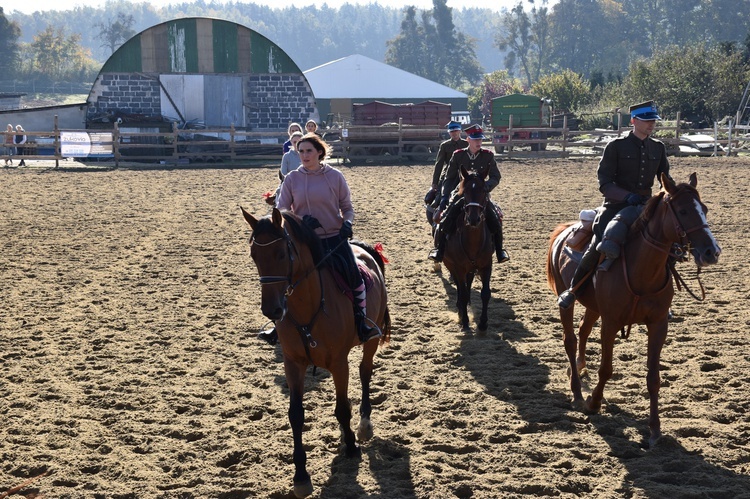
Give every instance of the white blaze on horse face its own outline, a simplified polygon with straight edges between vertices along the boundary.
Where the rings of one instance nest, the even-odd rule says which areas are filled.
[[[715,254],[717,258],[721,253],[721,249],[712,232],[708,226],[708,221],[705,213],[702,206],[698,199],[694,199],[693,202],[695,206],[696,211],[700,214],[701,220],[705,227],[704,231],[709,238],[713,247],[712,249]]]

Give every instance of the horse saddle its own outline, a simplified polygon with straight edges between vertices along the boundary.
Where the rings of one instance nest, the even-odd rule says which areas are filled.
[[[579,217],[579,221],[573,224],[570,229],[570,234],[566,240],[566,250],[571,256],[573,252],[584,253],[589,244],[593,235],[593,223],[597,213],[597,210],[581,210]]]

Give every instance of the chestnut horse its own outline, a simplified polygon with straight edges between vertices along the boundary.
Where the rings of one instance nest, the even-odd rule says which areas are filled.
[[[569,360],[570,383],[574,405],[588,414],[599,413],[605,385],[612,375],[613,348],[617,332],[634,324],[646,324],[648,332],[647,363],[647,387],[650,399],[649,427],[650,431],[649,443],[652,447],[661,435],[658,407],[658,395],[660,387],[660,355],[667,336],[669,311],[674,293],[668,258],[692,254],[698,267],[717,263],[721,250],[709,228],[706,217],[707,211],[696,189],[697,179],[694,172],[688,182],[677,185],[667,176],[661,175],[662,191],[648,201],[640,217],[632,227],[618,262],[608,271],[597,271],[591,284],[577,298],[586,310],[579,326],[580,342],[578,346],[573,324],[573,307],[560,310],[565,350]],[[554,230],[550,239],[547,258],[547,282],[556,295],[567,288],[577,265],[564,247],[572,232],[571,223],[560,225]],[[601,315],[601,339],[602,349],[598,383],[584,404],[581,388],[580,374],[585,367],[586,343],[593,324]]]
[[[290,392],[289,418],[294,442],[293,460],[295,465],[294,494],[298,497],[309,496],[313,490],[312,481],[306,469],[306,454],[302,441],[304,417],[303,398],[305,372],[310,363],[331,372],[336,392],[335,416],[339,423],[348,456],[356,456],[360,451],[350,425],[352,415],[348,397],[349,368],[348,357],[350,350],[361,344],[355,326],[352,301],[341,291],[318,236],[294,215],[274,208],[271,216],[257,219],[241,208],[244,217],[253,230],[250,240],[250,254],[260,274],[262,313],[275,323],[282,350],[285,375]],[[390,339],[391,322],[387,304],[383,259],[376,251],[363,243],[351,247],[359,264],[366,267],[374,282],[367,292],[368,318],[384,332],[380,344]],[[370,386],[374,357],[379,341],[369,341],[363,345],[363,358],[359,367],[362,389],[359,424],[357,437],[362,441],[372,437]]]
[[[457,299],[456,304],[462,331],[469,332],[468,306],[474,276],[478,272],[482,282],[481,298],[482,308],[480,319],[477,326],[480,331],[486,331],[488,322],[487,309],[491,294],[490,283],[494,253],[494,241],[485,221],[485,209],[490,200],[485,186],[486,168],[478,172],[466,170],[462,165],[460,173],[461,178],[458,193],[463,195],[463,199],[458,202],[463,204],[463,214],[458,218],[456,231],[446,241],[443,263],[449,271],[457,288]]]

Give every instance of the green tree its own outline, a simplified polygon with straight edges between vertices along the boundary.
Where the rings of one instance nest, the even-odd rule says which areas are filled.
[[[557,111],[571,112],[579,109],[584,105],[589,103],[591,98],[591,83],[576,73],[568,69],[560,72],[544,76],[531,86],[531,93],[540,97],[552,99]]]
[[[452,9],[446,6],[446,0],[433,0],[433,10],[421,12],[421,22],[417,21],[417,10],[412,6],[406,7],[399,34],[386,42],[388,49],[385,56],[385,62],[401,69],[454,88],[460,88],[476,83],[481,78],[482,70],[475,53],[475,41],[455,28],[452,18]]]
[[[13,78],[17,72],[20,59],[20,54],[19,39],[21,35],[21,30],[17,23],[8,20],[4,13],[3,8],[0,6],[0,73],[5,78]]]
[[[704,44],[685,47],[671,46],[656,52],[652,58],[639,60],[632,64],[628,75],[623,79],[624,93],[632,102],[649,99],[656,100],[663,113],[674,117],[678,111],[685,120],[713,122],[725,116],[734,114],[739,104],[744,89],[750,76],[750,69],[743,61],[743,54],[738,51],[728,55],[718,46],[710,47]]]
[[[516,68],[520,69],[520,73],[525,79],[527,89],[540,77],[541,73],[548,67],[550,34],[550,18],[547,7],[543,7],[547,0],[543,0],[541,8],[533,7],[527,13],[520,1],[513,9],[503,15],[499,28],[495,36],[495,46],[506,54],[504,60],[506,68],[513,75]]]
[[[109,49],[110,55],[123,43],[130,39],[137,33],[132,29],[136,19],[131,15],[126,15],[119,11],[115,20],[110,18],[106,23],[96,23],[94,26],[99,29],[98,37],[102,42],[101,46]]]
[[[44,31],[35,36],[30,46],[33,62],[33,71],[38,74],[50,80],[71,80],[80,81],[90,79],[95,70],[96,64],[91,60],[89,51],[80,45],[80,34],[66,35],[63,28],[56,29],[49,25]]]

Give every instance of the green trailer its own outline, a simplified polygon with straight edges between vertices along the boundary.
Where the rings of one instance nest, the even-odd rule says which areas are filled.
[[[526,140],[538,142],[530,142],[531,150],[536,151],[546,149],[546,144],[537,141],[546,139],[547,135],[544,130],[524,130],[525,127],[534,129],[551,127],[551,122],[553,111],[553,103],[550,99],[546,99],[535,96],[522,94],[511,94],[493,99],[491,107],[491,123],[493,131],[492,139],[496,152],[503,152],[511,134],[508,129],[512,129],[512,139],[515,145],[523,145],[522,141]]]

